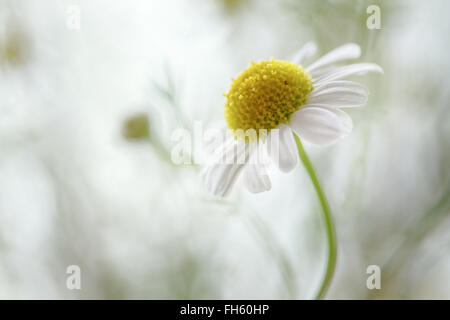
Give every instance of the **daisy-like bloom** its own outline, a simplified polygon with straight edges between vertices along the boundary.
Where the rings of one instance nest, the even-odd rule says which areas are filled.
[[[282,172],[288,172],[294,169],[298,161],[298,152],[293,132],[302,139],[318,145],[330,145],[350,133],[353,126],[352,119],[340,108],[362,106],[367,102],[368,92],[365,87],[355,82],[342,80],[348,76],[374,72],[383,73],[381,67],[372,63],[360,63],[341,66],[332,66],[337,62],[360,57],[361,51],[357,44],[349,43],[335,49],[305,68],[300,63],[302,59],[315,53],[315,46],[311,44],[305,45],[291,62],[275,60],[274,59],[253,63],[234,80],[226,96],[225,117],[229,130],[247,132],[252,129],[257,132],[255,140],[266,149],[270,159],[275,163]],[[256,193],[270,190],[271,184],[264,164],[253,161],[255,150],[250,148],[235,148],[241,139],[234,136],[224,142],[216,151],[216,159],[205,166],[202,173],[207,190],[215,195],[222,196],[227,195],[238,178],[243,172],[243,181],[249,191]],[[222,161],[232,151],[234,161]],[[248,146],[252,142],[247,139],[244,144]],[[260,134],[267,131],[267,135]]]

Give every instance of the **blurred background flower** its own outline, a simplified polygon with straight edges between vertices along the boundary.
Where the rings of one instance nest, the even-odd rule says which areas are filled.
[[[175,166],[171,161],[171,134],[176,127],[191,130],[196,120],[210,126],[223,123],[224,94],[231,80],[253,60],[289,58],[304,42],[316,41],[320,54],[349,41],[361,44],[364,61],[372,61],[384,67],[384,77],[363,77],[371,94],[366,108],[348,110],[356,125],[350,137],[327,149],[305,144],[327,194],[335,219],[340,247],[336,275],[327,298],[358,299],[450,298],[450,234],[450,111],[448,105],[450,91],[445,84],[449,75],[450,23],[446,17],[450,4],[446,1],[334,1],[191,0],[154,1],[0,0],[0,298],[191,298],[248,298],[253,299],[310,298],[320,280],[325,254],[324,232],[315,195],[302,166],[289,176],[273,170],[272,192],[254,195],[238,187],[226,200],[209,196],[203,188],[196,165]],[[82,290],[66,289],[66,268],[70,265],[81,266]],[[379,264],[382,274],[381,290],[366,289],[366,267]],[[368,5],[380,6],[381,29],[369,30],[366,25]],[[79,18],[79,28],[72,28],[67,19]]]

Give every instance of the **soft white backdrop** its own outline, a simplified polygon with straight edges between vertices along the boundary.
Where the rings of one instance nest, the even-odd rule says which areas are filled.
[[[324,233],[314,192],[301,165],[290,175],[272,171],[272,191],[254,196],[239,186],[226,200],[212,197],[203,190],[196,166],[174,166],[169,159],[171,131],[182,126],[189,129],[196,119],[208,126],[223,126],[224,93],[231,81],[252,60],[289,57],[307,41],[316,41],[321,53],[349,41],[360,43],[364,60],[379,63],[385,70],[384,76],[370,76],[363,78],[371,93],[367,107],[350,111],[356,127],[350,137],[327,149],[306,145],[329,199],[337,225],[339,252],[337,273],[329,294],[330,298],[450,298],[448,218],[450,183],[449,73],[448,2],[375,1],[381,7],[382,30],[368,30],[365,25],[367,1],[322,1],[192,0],[112,1],[0,0],[0,208],[0,298],[309,298],[317,287],[324,267]],[[123,124],[129,116],[147,114],[150,125],[150,140],[129,140],[123,136]],[[371,264],[382,266],[382,290],[374,293],[366,289],[366,267]],[[83,290],[66,289],[66,266],[74,264],[81,266]],[[68,10],[72,5],[81,10],[80,30],[67,27]]]

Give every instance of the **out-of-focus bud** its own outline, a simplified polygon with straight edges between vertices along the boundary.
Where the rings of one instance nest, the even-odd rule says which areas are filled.
[[[143,113],[131,116],[124,121],[123,128],[122,132],[124,137],[128,139],[144,139],[149,138],[149,123],[147,114],[141,114]]]
[[[229,13],[231,13],[237,10],[239,6],[240,6],[245,2],[247,2],[247,0],[218,0],[225,10]]]
[[[24,32],[20,27],[15,21],[10,21],[6,24],[6,28],[0,31],[0,65],[18,66],[26,63],[29,60],[30,48],[31,50],[29,40]]]

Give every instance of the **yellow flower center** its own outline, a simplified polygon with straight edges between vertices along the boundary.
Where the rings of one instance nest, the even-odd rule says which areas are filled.
[[[289,62],[274,60],[273,58],[268,61],[254,62],[233,81],[230,90],[225,95],[227,99],[225,106],[225,117],[229,128],[233,130],[241,129],[245,131],[249,129],[255,129],[258,134],[260,129],[265,129],[268,131],[277,127],[283,123],[289,123],[292,114],[307,102],[308,95],[313,89],[311,76],[300,66]]]

